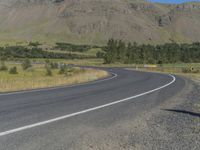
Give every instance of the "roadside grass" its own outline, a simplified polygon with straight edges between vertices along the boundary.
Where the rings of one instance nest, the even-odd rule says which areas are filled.
[[[198,65],[196,64],[190,65],[192,64],[185,64],[187,65],[180,67],[181,66],[176,67],[178,66],[169,67],[171,66],[165,67],[159,67],[151,68],[147,68],[141,67],[143,68],[136,68],[139,70],[153,72],[158,72],[162,73],[175,74],[187,77],[197,81],[198,82],[200,82],[200,71],[196,72],[195,71],[187,72],[187,73],[183,71],[186,67],[188,69],[193,68],[197,70],[199,70],[200,69]],[[193,67],[188,67],[191,66]]]
[[[8,73],[8,71],[0,71],[0,92],[6,92],[24,90],[34,89],[41,88],[52,87],[66,85],[70,85],[74,84],[87,82],[99,79],[108,76],[108,74],[106,71],[90,69],[81,69],[77,67],[73,69],[73,73],[70,75],[63,75],[58,73],[60,69],[52,69],[52,76],[46,76],[46,70],[43,65],[35,65],[31,68],[26,71],[23,70],[20,64],[8,64],[6,65],[10,68],[14,66],[18,67],[17,68],[18,74],[13,75]]]
[[[78,65],[87,66],[102,66],[103,62],[103,59],[99,59],[95,58],[93,60],[93,58],[91,59],[50,59],[51,62],[63,63],[70,64]],[[40,59],[41,58],[38,58],[34,59],[29,59],[33,62],[38,63],[43,63],[47,60],[42,58]],[[17,59],[20,60],[24,60],[22,59]]]
[[[99,58],[96,58],[92,59],[50,59],[51,62],[63,63],[70,64],[78,65],[83,66],[88,66],[107,67],[117,67],[137,69],[139,70],[148,71],[161,72],[174,74],[178,74],[190,76],[193,78],[200,79],[200,77],[199,73],[184,73],[183,70],[185,68],[187,69],[196,68],[200,69],[200,63],[185,63],[167,64],[157,65],[157,67],[144,67],[144,64],[126,64],[118,63],[108,64],[104,64],[104,60]],[[36,64],[45,63],[46,59],[40,58],[35,58],[33,59],[30,60]],[[25,59],[17,59],[21,61]]]
[[[126,64],[120,63],[104,64],[104,60],[101,58],[90,58],[86,59],[49,59],[52,62],[62,63],[78,65],[87,66],[107,67],[115,67],[132,68],[142,68],[151,71],[157,71],[171,73],[182,73],[182,69],[185,68],[200,68],[200,63],[185,63],[167,64],[157,65],[157,67],[150,67],[144,68],[144,64]],[[48,59],[41,58],[32,58],[31,61],[37,63],[46,63],[44,62]],[[22,59],[18,58],[17,60],[21,61],[25,59]],[[196,74],[195,75],[196,77]],[[198,78],[198,75],[197,76]]]

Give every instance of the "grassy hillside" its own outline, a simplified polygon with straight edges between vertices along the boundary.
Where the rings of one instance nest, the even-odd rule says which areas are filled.
[[[139,43],[161,43],[173,41],[182,42],[198,41],[200,38],[200,32],[199,28],[200,24],[200,3],[190,3],[178,5],[167,5],[150,3],[140,0],[110,0],[112,1],[104,0],[67,0],[59,2],[53,2],[49,0],[42,1],[14,0],[0,0],[0,40],[3,42],[12,41],[17,42],[19,41],[34,40],[51,43],[62,42],[96,44],[103,45],[110,38],[123,39],[127,41],[135,41]]]

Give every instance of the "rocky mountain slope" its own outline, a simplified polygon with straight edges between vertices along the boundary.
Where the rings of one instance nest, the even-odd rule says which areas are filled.
[[[161,43],[173,41],[182,42],[200,41],[200,3],[188,3],[177,5],[168,5],[151,3],[141,0],[0,0],[0,40],[36,40],[52,42],[61,41],[80,43],[88,43],[103,44],[110,38],[123,39],[129,41],[134,41],[142,43]]]

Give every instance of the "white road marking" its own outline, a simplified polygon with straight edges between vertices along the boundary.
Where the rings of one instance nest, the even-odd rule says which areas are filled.
[[[10,130],[3,132],[0,133],[0,137],[11,134],[21,131],[36,127],[48,124],[54,122],[62,120],[68,118],[72,117],[89,112],[103,108],[107,107],[120,103],[128,101],[132,99],[146,95],[162,89],[169,86],[169,85],[173,84],[176,80],[175,76],[171,75],[168,76],[171,76],[173,80],[170,82],[162,86],[146,92],[130,97],[120,100],[106,104],[95,107],[81,111],[75,113],[69,114],[63,116],[48,120],[25,126]]]
[[[27,90],[23,91],[19,91],[7,93],[1,93],[0,96],[5,96],[9,95],[18,94],[29,93],[34,92],[47,91],[52,90],[65,88],[69,88],[78,86],[87,85],[98,83],[110,80],[116,78],[118,75],[114,73],[111,73],[113,76],[109,78],[106,78],[101,80],[93,81],[86,83],[71,85],[72,86],[68,85],[64,86],[53,87],[38,89]]]

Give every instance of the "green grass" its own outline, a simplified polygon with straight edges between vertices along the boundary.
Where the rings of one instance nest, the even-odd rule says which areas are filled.
[[[17,46],[15,45],[20,46],[27,46],[28,45],[28,41],[12,40],[0,40],[0,45],[1,47],[8,46],[8,45],[11,46]]]
[[[97,56],[95,55],[99,52],[102,52],[102,49],[100,48],[93,48],[85,52],[85,54],[92,55],[93,56]]]
[[[85,56],[94,56],[95,58],[96,55],[85,53],[87,52],[75,52],[71,51],[73,52],[68,51],[56,50],[46,50],[44,51],[56,53],[67,54],[75,54]]]
[[[69,64],[79,65],[86,66],[102,66],[103,62],[103,59],[49,59],[53,62],[57,62]],[[42,59],[38,58],[36,59],[31,59],[31,61],[35,62],[39,62],[44,63],[46,59],[40,58]],[[22,60],[24,59],[20,59],[18,60]]]
[[[68,54],[76,54],[86,56],[91,56],[96,57],[96,55],[97,53],[103,51],[99,48],[93,48],[91,49],[87,50],[89,51],[83,52],[75,52],[71,51],[57,50],[45,50],[45,51],[57,53]]]

